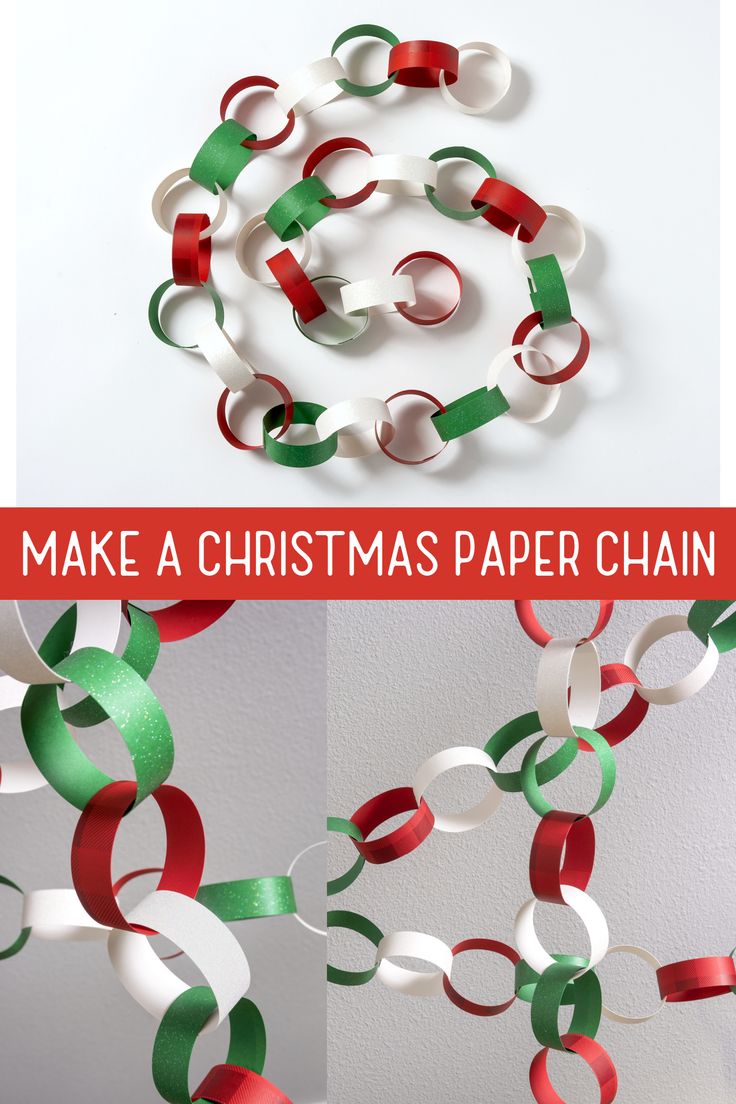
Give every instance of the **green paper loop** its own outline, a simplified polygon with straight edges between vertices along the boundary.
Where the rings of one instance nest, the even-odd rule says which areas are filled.
[[[525,739],[543,731],[537,712],[530,712],[512,720],[500,728],[485,745],[484,750],[498,766],[505,755]],[[578,742],[571,738],[564,741],[551,756],[535,766],[536,782],[542,786],[562,774],[578,755]],[[490,774],[498,787],[506,792],[522,792],[521,771],[502,772],[488,768]]]
[[[296,913],[297,909],[291,876],[270,876],[216,883],[200,886],[195,898],[224,922],[229,922]]]
[[[601,770],[601,784],[598,799],[586,815],[591,816],[605,805],[614,789],[616,778],[616,761],[614,753],[605,738],[596,731],[582,726],[573,726],[575,732],[588,743],[597,756]],[[520,771],[521,787],[527,801],[533,810],[541,817],[552,811],[555,807],[549,803],[543,795],[537,779],[537,754],[548,737],[544,736],[529,747],[524,757]]]
[[[375,38],[383,41],[393,47],[399,44],[400,40],[394,33],[387,29],[378,25],[368,24],[361,24],[350,28],[340,34],[333,44],[330,56],[334,56],[337,50],[348,41],[363,37]],[[369,97],[377,95],[391,87],[398,77],[398,71],[379,84],[367,86],[356,84],[346,79],[340,79],[335,82],[340,89],[350,94],[363,97]]]
[[[526,261],[532,275],[529,281],[531,303],[535,311],[541,312],[542,318],[539,324],[542,329],[549,329],[569,323],[572,319],[571,306],[563,273],[555,255],[551,254]]]
[[[327,882],[327,896],[335,895],[343,891],[351,885],[360,874],[365,864],[365,858],[360,854],[355,863],[343,874]],[[327,831],[343,834],[358,842],[363,842],[363,835],[360,829],[348,819],[334,817],[327,817]]]
[[[515,966],[515,993],[518,998],[527,1003],[532,1002],[540,976],[522,959]],[[570,966],[575,971],[586,968],[588,964],[588,959],[582,957],[557,954],[550,955],[556,962]],[[574,982],[569,982],[564,989],[560,1005],[570,1005],[575,1003]]]
[[[560,1037],[559,1024],[559,1011],[568,985],[572,983],[574,1011],[567,1033],[585,1036],[594,1040],[600,1024],[602,1009],[602,998],[600,982],[596,974],[591,969],[573,981],[579,967],[565,963],[555,962],[546,969],[537,982],[531,1004],[531,1026],[537,1040],[543,1046],[562,1051],[566,1049]]]
[[[368,327],[370,320],[370,310],[366,308],[353,312],[350,316],[342,315],[328,308],[329,313],[334,317],[346,322],[359,322],[353,329],[349,329],[344,337],[336,334],[334,339],[317,337],[314,330],[310,331],[310,324],[303,323],[295,307],[292,312],[294,321],[301,334],[314,343],[332,348],[352,342],[362,335]],[[344,286],[351,282],[342,277],[326,274],[312,278],[311,283],[315,284],[328,280],[335,281]],[[322,320],[324,315],[317,317]]]
[[[188,989],[172,1002],[161,1021],[155,1038],[152,1059],[152,1070],[155,1087],[163,1098],[171,1104],[191,1104],[189,1085],[189,1066],[195,1043],[210,1016],[217,1010],[217,1004],[212,990],[204,985]],[[261,1075],[266,1055],[266,1031],[262,1017],[256,1005],[243,997],[229,1014],[230,1039],[226,1063],[250,1069]]]
[[[175,342],[166,334],[160,322],[159,311],[161,302],[165,294],[175,283],[174,279],[169,279],[160,285],[154,292],[149,302],[148,315],[149,324],[156,337],[164,343],[174,348],[186,350],[197,349],[198,345],[182,345]],[[215,320],[221,329],[224,323],[224,307],[220,296],[210,284],[203,284],[197,288],[187,289],[194,291],[205,290],[210,296],[215,308]]]
[[[717,625],[718,618],[728,609],[734,605],[734,600],[701,600],[693,603],[688,615],[688,627],[706,647],[710,637],[720,653],[724,653],[736,648],[736,610]]]
[[[332,910],[327,913],[327,929],[336,927],[347,929],[361,935],[377,947],[383,938],[383,933],[373,922],[360,914],[343,910]],[[375,975],[378,968],[377,964],[364,971],[350,971],[337,968],[327,963],[327,980],[332,983],[347,986],[355,986],[368,983]]]
[[[325,462],[335,455],[338,445],[338,433],[333,433],[324,440],[305,444],[289,443],[281,439],[274,439],[270,432],[283,426],[285,417],[285,408],[282,404],[267,411],[263,419],[263,440],[265,452],[275,462],[284,466],[303,468],[315,466]],[[315,425],[318,417],[327,409],[318,404],[307,402],[294,402],[293,408],[292,424]]]
[[[490,388],[482,387],[447,404],[444,412],[439,411],[431,415],[431,419],[441,440],[446,442],[460,437],[488,423],[509,410],[509,404],[499,387]]]
[[[196,155],[189,171],[190,178],[214,194],[217,194],[217,184],[225,191],[232,185],[253,156],[254,150],[243,146],[242,142],[256,139],[256,135],[233,119],[228,119],[219,125],[208,137]]]
[[[174,748],[170,726],[160,703],[145,681],[120,657],[97,648],[89,647],[76,651],[54,666],[57,672],[86,691],[117,727],[130,753],[137,783],[136,806],[166,780],[173,766]],[[61,796],[81,810],[98,791],[113,780],[93,764],[75,741],[63,718],[56,685],[35,685],[28,688],[21,707],[21,727],[31,756],[44,777]]]
[[[496,172],[492,163],[481,153],[469,147],[461,146],[452,146],[441,149],[430,155],[429,159],[436,162],[449,159],[460,159],[470,161],[483,169],[487,177],[496,178]],[[448,206],[437,197],[435,188],[425,184],[425,193],[432,206],[442,214],[452,219],[462,221],[472,220],[485,214],[489,208],[490,204],[483,204],[477,208],[469,210],[461,210]]]
[[[31,933],[31,928],[23,928],[13,943],[10,944],[7,948],[0,950],[0,960],[8,959],[19,953],[25,945]],[[22,896],[24,896],[23,891],[17,884],[0,874],[0,884],[16,891]]]
[[[313,175],[299,181],[280,196],[271,206],[265,214],[264,219],[281,241],[289,241],[302,235],[302,228],[308,230],[331,213],[331,208],[322,204],[321,199],[336,198],[319,176]]]

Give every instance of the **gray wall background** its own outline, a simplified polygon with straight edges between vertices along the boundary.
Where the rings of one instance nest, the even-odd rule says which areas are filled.
[[[511,603],[394,603],[332,603],[328,608],[328,807],[333,815],[349,816],[367,797],[393,786],[411,784],[416,767],[429,755],[449,745],[481,745],[502,723],[533,708],[538,648],[520,631]],[[664,963],[686,957],[728,953],[736,941],[736,795],[733,782],[736,655],[724,655],[713,679],[696,697],[673,707],[652,707],[642,727],[617,750],[618,782],[610,802],[595,817],[597,856],[589,891],[607,916],[612,942],[644,945]],[[440,1104],[453,1099],[475,1104],[513,1104],[530,1099],[527,1068],[538,1047],[531,1031],[528,1005],[518,1001],[501,1017],[482,1019],[465,1014],[443,998],[408,999],[375,981],[361,988],[328,987],[329,1099],[340,1104]],[[513,921],[519,905],[529,897],[528,853],[538,819],[520,795],[507,795],[494,818],[474,831],[458,835],[435,833],[414,853],[388,866],[366,866],[360,879],[329,905],[365,913],[385,931],[418,928],[452,943],[480,934],[513,943]],[[620,1104],[723,1104],[734,1099],[736,998],[730,996],[668,1007],[646,1025],[626,1026],[603,1020],[598,1037],[618,1066]],[[621,954],[604,961],[599,969],[606,1003],[630,1014],[651,1009],[658,999],[655,978],[639,960]],[[504,959],[470,952],[456,960],[455,984],[468,998],[494,1003],[511,993],[512,971]],[[627,641],[646,621],[667,612],[687,612],[688,603],[621,602],[599,643],[603,661],[622,659]],[[661,686],[686,672],[701,650],[695,641],[680,635],[658,644],[639,670]],[[559,808],[587,809],[598,791],[594,756],[579,756],[567,775],[545,789]],[[563,908],[540,905],[536,928],[548,949],[585,954],[586,938],[580,923]],[[468,806],[485,790],[481,770],[467,768],[442,777],[430,790],[430,804],[443,812]],[[553,1054],[548,1065],[557,1091],[570,1103],[598,1100],[594,1080],[581,1060]],[[584,634],[592,625],[592,603],[539,603],[540,614],[555,635]],[[350,933],[330,932],[330,960],[349,969],[371,963],[370,945]],[[329,843],[328,868],[332,877],[352,858],[349,842],[337,836]],[[606,694],[601,716],[608,718],[623,705],[627,692],[620,688]]]
[[[150,680],[172,724],[177,758],[169,781],[187,791],[201,811],[207,839],[206,881],[284,873],[301,848],[324,837],[325,745],[325,606],[320,603],[262,603],[237,603],[218,624],[191,640],[165,645]],[[104,1100],[111,1104],[158,1099],[149,1071],[156,1024],[121,987],[108,960],[105,943],[49,943],[31,938],[20,955],[0,964],[2,1099],[20,1104]],[[270,1038],[265,1073],[298,1104],[324,1100],[325,1028],[324,939],[303,929],[291,915],[230,925],[249,956],[253,979],[249,995],[261,1008]],[[4,795],[0,803],[0,871],[28,890],[71,886],[68,851],[79,813],[49,787],[26,795]],[[158,809],[149,801],[121,826],[115,852],[115,872],[161,864],[164,842]],[[324,914],[324,847],[310,853],[295,872],[297,899],[302,914],[316,924]],[[110,724],[87,731],[79,741],[101,767],[116,777],[130,777],[129,761],[120,738]],[[224,1028],[198,1041],[191,1068],[190,1086],[194,1087],[212,1064],[225,1060],[229,1032]],[[66,604],[24,602],[23,607],[32,637],[38,642]],[[6,946],[18,931],[20,901],[11,890],[0,889],[0,946]],[[10,759],[22,748],[17,710],[0,713],[1,756]],[[202,983],[197,971],[182,957],[171,964],[188,982]],[[155,887],[153,878],[129,886],[131,902]]]

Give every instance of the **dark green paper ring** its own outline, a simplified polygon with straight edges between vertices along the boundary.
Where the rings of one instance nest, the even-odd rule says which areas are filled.
[[[116,725],[130,753],[137,783],[136,806],[166,780],[173,766],[174,748],[170,726],[160,703],[145,681],[122,658],[101,649],[89,647],[77,650],[54,667],[59,674],[84,689]],[[63,718],[56,685],[35,685],[28,688],[21,707],[21,726],[27,746],[36,765],[52,787],[64,798],[81,810],[98,791],[113,780],[94,765],[75,741]]]
[[[189,171],[190,178],[214,194],[217,194],[217,184],[225,191],[232,185],[253,156],[253,149],[242,146],[242,142],[256,140],[256,135],[233,119],[228,119],[219,125],[208,137],[196,155]]]
[[[492,163],[481,153],[469,147],[459,146],[452,146],[441,149],[430,155],[429,160],[437,162],[450,159],[460,159],[472,162],[483,169],[487,177],[496,178],[496,172]],[[442,214],[452,219],[462,221],[471,220],[485,214],[489,208],[489,204],[484,204],[476,209],[466,210],[461,210],[448,206],[438,199],[435,188],[425,184],[425,193],[432,206]]]
[[[720,623],[716,624],[720,616],[730,607],[734,605],[734,600],[701,600],[693,603],[688,615],[688,627],[706,647],[710,637],[720,653],[727,652],[736,648],[736,610]]]
[[[175,283],[174,279],[169,279],[160,285],[154,292],[149,303],[148,314],[149,324],[156,337],[166,344],[174,348],[189,350],[197,348],[197,345],[181,345],[173,341],[165,332],[160,322],[159,311],[161,302],[165,294]],[[204,284],[200,287],[209,294],[215,307],[215,320],[221,329],[224,322],[224,308],[221,298],[214,288],[208,284]],[[199,288],[193,288],[188,290],[199,291]]]
[[[363,936],[377,948],[383,937],[383,933],[373,922],[361,915],[350,911],[338,910],[332,910],[327,913],[327,928],[345,928]],[[327,980],[332,983],[347,986],[355,986],[368,983],[375,975],[378,968],[377,964],[364,971],[350,971],[337,968],[327,963]]]
[[[566,1049],[560,1037],[559,1024],[559,1011],[568,985],[572,983],[574,1011],[567,1033],[583,1035],[594,1040],[600,1024],[602,1009],[602,998],[600,982],[596,974],[591,969],[573,981],[574,976],[580,968],[566,963],[555,962],[546,969],[536,984],[531,1004],[531,1026],[536,1038],[542,1046],[562,1051]]]
[[[535,311],[541,312],[542,318],[539,324],[542,329],[549,329],[569,323],[572,319],[572,312],[564,276],[554,253],[526,261],[533,277],[529,281],[531,303]]]
[[[295,913],[297,909],[291,877],[286,876],[270,876],[216,883],[200,886],[195,898],[224,922],[230,922]]]
[[[535,971],[522,959],[515,965],[515,992],[517,997],[524,1002],[532,1003],[540,975]],[[589,960],[584,957],[555,954],[551,956],[558,963],[567,965],[575,971],[586,968]],[[569,982],[565,987],[559,1005],[570,1005],[575,1003],[575,982]]]
[[[327,882],[327,895],[331,896],[342,892],[354,882],[360,874],[365,864],[365,858],[360,854],[355,863],[343,874]],[[359,842],[363,842],[363,835],[360,829],[348,819],[334,817],[327,817],[327,831],[344,834]]]
[[[446,442],[460,437],[488,423],[509,410],[509,404],[499,387],[490,388],[482,387],[447,404],[444,412],[436,412],[430,416],[440,438]]]
[[[591,816],[605,805],[614,789],[616,778],[616,761],[615,756],[607,740],[596,731],[582,726],[573,726],[576,733],[588,743],[597,756],[601,770],[601,784],[598,799],[586,815]],[[537,766],[536,761],[538,753],[548,737],[543,736],[529,748],[524,757],[520,771],[521,788],[531,808],[541,817],[555,809],[542,794],[537,777]]]
[[[210,1016],[218,1009],[212,989],[205,986],[196,986],[188,989],[172,1002],[160,1023],[155,1037],[152,1059],[152,1070],[155,1087],[163,1098],[171,1104],[191,1104],[189,1085],[189,1066],[195,1043]],[[260,1075],[265,1064],[266,1050],[266,1030],[261,1014],[253,1002],[243,997],[229,1013],[230,1039],[226,1063],[250,1069]]]
[[[500,728],[485,745],[484,750],[498,766],[505,755],[524,740],[543,731],[537,712],[530,712],[512,720]],[[578,755],[578,742],[571,738],[566,740],[546,759],[535,765],[536,781],[540,786],[561,775]],[[522,792],[521,771],[502,772],[488,768],[490,774],[499,788],[507,792]]]
[[[271,431],[283,426],[285,417],[285,408],[282,404],[267,411],[263,419],[263,441],[266,454],[275,462],[283,466],[302,468],[315,466],[325,462],[335,455],[338,445],[338,433],[331,434],[324,440],[306,444],[289,443],[271,436]],[[307,402],[294,402],[292,424],[315,425],[318,417],[327,409],[318,404]]]
[[[21,951],[25,945],[31,933],[31,928],[23,928],[15,940],[6,948],[0,951],[0,960],[9,959]],[[23,896],[23,890],[15,883],[4,876],[0,875],[0,884],[16,891]]]
[[[361,24],[350,28],[340,34],[333,44],[330,56],[334,56],[340,47],[351,40],[364,37],[382,40],[391,46],[399,45],[400,39],[389,30],[378,25],[368,24]],[[356,84],[346,79],[337,80],[336,83],[340,89],[350,94],[363,97],[369,97],[377,95],[391,87],[399,75],[397,71],[386,80],[376,85],[365,86]]]
[[[321,199],[336,197],[318,175],[312,175],[297,182],[279,197],[265,213],[264,219],[281,241],[287,241],[301,236],[303,228],[308,230],[330,214],[331,208],[322,204]]]

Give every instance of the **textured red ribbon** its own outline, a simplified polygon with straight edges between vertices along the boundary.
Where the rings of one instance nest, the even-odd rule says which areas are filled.
[[[430,833],[434,824],[434,815],[422,799],[418,806],[412,787],[400,787],[382,793],[372,798],[361,806],[350,819],[360,831],[364,842],[353,840],[354,845],[368,862],[378,864],[392,861],[411,852],[419,846]],[[380,825],[393,817],[409,811],[415,812],[406,823],[386,835],[375,840],[367,840],[368,836]]]
[[[542,626],[537,617],[531,600],[515,600],[514,605],[516,614],[522,628],[532,641],[543,647],[553,639],[552,635]],[[588,642],[598,636],[607,626],[611,618],[614,607],[614,600],[599,600],[599,607],[597,620],[592,630],[588,636],[581,638],[580,643]]]
[[[519,241],[526,243],[533,241],[547,217],[546,211],[528,195],[506,181],[489,177],[483,181],[471,202],[472,206],[477,209],[488,205],[482,216],[487,221],[498,229],[511,236],[519,229]]]
[[[570,322],[578,327],[580,338],[578,350],[568,365],[558,371],[546,376],[539,376],[527,371],[523,363],[522,354],[517,354],[514,358],[518,366],[535,382],[546,385],[561,384],[573,378],[582,368],[586,363],[590,350],[590,339],[586,329],[573,317]],[[512,338],[512,345],[525,344],[527,338],[534,328],[542,322],[542,312],[534,312],[521,321]]]
[[[600,1104],[612,1104],[617,1092],[618,1082],[616,1070],[608,1053],[594,1040],[581,1035],[565,1034],[560,1037],[566,1049],[577,1053],[587,1064],[597,1079],[600,1090]],[[549,1048],[544,1048],[534,1056],[530,1068],[529,1077],[531,1090],[537,1104],[566,1104],[553,1087],[550,1081],[546,1065]]]
[[[290,1100],[275,1086],[260,1075],[251,1070],[228,1064],[222,1064],[213,1067],[193,1094],[191,1101],[204,1100],[212,1104],[291,1104]]]
[[[591,876],[595,857],[595,832],[591,818],[575,813],[553,810],[542,818],[535,833],[530,853],[529,872],[532,893],[540,900],[565,905],[561,885],[569,885],[585,891]]]
[[[661,997],[668,1002],[672,1003],[706,999],[728,993],[736,984],[736,964],[731,956],[713,956],[680,961],[663,966],[656,972]]]
[[[446,995],[456,1006],[468,1013],[478,1016],[493,1016],[501,1014],[513,1004],[516,998],[514,993],[510,999],[496,1005],[484,1005],[473,1002],[459,994],[450,981],[447,975],[443,975],[443,984]],[[494,940],[482,938],[470,938],[460,942],[452,948],[453,957],[466,951],[483,950],[499,954],[505,957],[515,966],[520,959],[518,952],[504,943]]]
[[[240,450],[256,450],[264,448],[262,440],[256,444],[251,444],[241,441],[233,432],[229,425],[227,418],[227,401],[232,392],[226,387],[219,399],[216,414],[218,426],[222,435],[231,446]],[[277,440],[286,433],[292,422],[294,405],[292,396],[286,385],[273,376],[262,373],[254,373],[255,379],[263,381],[269,384],[278,392],[285,409],[284,422],[276,436]]]
[[[338,137],[326,141],[315,148],[308,157],[303,168],[303,179],[312,176],[320,163],[326,158],[336,152],[351,149],[362,151],[372,156],[372,150],[367,144],[358,139],[350,137]],[[320,200],[323,205],[336,209],[347,209],[358,205],[368,198],[376,189],[379,181],[370,181],[361,189],[345,197],[326,197]]]
[[[225,121],[227,109],[234,98],[247,89],[262,87],[274,89],[278,88],[277,82],[265,76],[250,76],[236,82],[228,88],[223,97],[220,106],[221,121]],[[289,137],[295,126],[295,116],[294,111],[290,110],[287,115],[287,122],[280,132],[272,137],[265,139],[247,139],[241,143],[244,148],[255,150],[271,149],[281,144]]]
[[[161,642],[166,643],[178,641],[196,635],[208,628],[224,615],[233,604],[233,600],[182,600],[165,607],[147,612],[156,624]],[[127,602],[123,602],[123,614],[128,617]]]
[[[172,240],[172,271],[174,283],[179,286],[192,286],[197,287],[207,282],[210,271],[212,244],[211,235],[200,239],[200,235],[210,224],[210,218],[205,214],[192,214],[182,213],[176,217]]]
[[[326,312],[327,307],[292,252],[287,248],[267,260],[266,263],[302,321],[306,324]]]
[[[459,54],[457,48],[445,43],[428,40],[418,40],[400,43],[391,49],[388,62],[388,75],[393,76],[396,72],[396,84],[414,87],[438,87],[440,75],[444,71],[447,86],[453,84],[458,80]]]

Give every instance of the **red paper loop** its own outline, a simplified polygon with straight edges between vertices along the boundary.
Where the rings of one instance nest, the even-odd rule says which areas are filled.
[[[223,1064],[213,1067],[193,1094],[192,1101],[204,1100],[213,1104],[291,1104],[290,1100],[274,1085],[252,1070],[228,1064]]]
[[[634,690],[628,703],[616,716],[596,729],[606,740],[612,748],[630,736],[640,725],[646,716],[649,708],[649,703]],[[611,663],[601,666],[601,689],[603,693],[615,685],[641,685],[637,675],[624,663]],[[578,738],[578,748],[583,751],[593,750],[585,740]]]
[[[383,422],[380,430],[376,424],[375,431],[377,442],[382,452],[395,462],[403,465],[414,466],[426,463],[440,455],[449,442],[445,441],[437,451],[428,456],[418,459],[403,458],[389,450],[388,443],[396,433],[393,426],[388,427],[390,434],[387,441],[385,436],[387,431]],[[427,392],[420,390],[406,389],[393,394],[386,401],[387,405],[392,401],[400,397],[411,395],[425,399],[434,405],[440,413],[446,413],[446,407],[435,397]]]
[[[255,450],[263,448],[263,443],[249,444],[240,440],[232,431],[227,420],[227,400],[232,392],[226,387],[218,401],[217,412],[217,420],[218,426],[225,440],[235,448],[242,450]],[[290,392],[285,385],[275,377],[261,373],[254,373],[254,378],[269,383],[278,393],[285,409],[284,423],[280,430],[274,437],[276,441],[286,433],[293,420],[293,399]]]
[[[209,277],[212,247],[212,236],[200,238],[200,234],[211,224],[207,214],[190,214],[184,213],[178,215],[175,221],[172,239],[172,271],[174,282],[177,286],[189,286],[198,287],[207,282]]]
[[[225,92],[220,105],[220,113],[222,121],[225,121],[227,109],[235,97],[245,90],[255,87],[266,87],[274,90],[278,88],[277,82],[265,76],[250,76],[236,82]],[[241,143],[244,148],[255,150],[271,149],[281,144],[289,137],[295,126],[295,116],[294,111],[290,110],[287,115],[287,122],[283,129],[274,136],[266,139],[248,139]]]
[[[600,1104],[611,1104],[617,1095],[618,1083],[616,1069],[609,1055],[598,1042],[585,1036],[572,1034],[564,1034],[560,1037],[566,1049],[579,1055],[587,1064],[597,1079],[600,1090]],[[552,1086],[547,1069],[547,1057],[550,1049],[545,1047],[535,1055],[530,1067],[529,1076],[531,1090],[537,1104],[566,1104]]]
[[[488,177],[483,181],[470,204],[476,209],[489,205],[481,217],[500,230],[512,237],[519,228],[519,241],[526,243],[532,242],[547,218],[547,212],[528,195],[509,183],[500,179]]]
[[[327,311],[327,307],[291,250],[287,248],[265,261],[281,288],[305,325]]]
[[[92,918],[102,925],[124,930],[152,934],[148,928],[128,924],[118,906],[112,879],[112,854],[117,831],[123,818],[135,801],[137,786],[133,781],[119,781],[108,784],[92,797],[80,816],[72,842],[71,869],[74,887],[82,905]],[[204,829],[197,808],[187,794],[176,787],[163,784],[152,795],[162,812],[167,842],[163,872],[157,889],[174,891],[193,898],[199,888],[204,865],[205,849]]]
[[[434,816],[424,801],[417,803],[412,787],[399,787],[379,794],[362,805],[350,819],[361,832],[364,841],[353,840],[355,847],[368,862],[379,864],[393,861],[409,853],[418,847],[430,833],[434,824]],[[393,817],[409,811],[415,811],[405,824],[376,840],[368,840],[368,836],[379,826]]]
[[[443,985],[446,994],[455,1005],[467,1013],[478,1016],[493,1016],[501,1014],[513,1004],[516,998],[515,994],[508,1000],[497,1005],[486,1005],[475,1003],[460,995],[451,983],[447,975],[443,975]],[[478,950],[483,950],[499,954],[508,959],[514,967],[520,961],[520,957],[516,950],[501,942],[483,938],[472,938],[461,941],[452,948],[453,957],[465,951]]]
[[[595,832],[591,818],[574,813],[553,810],[546,814],[539,823],[532,843],[529,866],[529,873],[532,892],[538,900],[566,905],[562,893],[561,885],[572,886],[584,891],[589,883],[595,859]]]
[[[402,42],[392,47],[388,61],[388,77],[397,74],[395,84],[413,87],[439,87],[440,74],[444,73],[446,85],[454,84],[458,80],[459,52],[457,48],[445,43],[428,40],[415,40],[417,41]]]
[[[174,642],[189,638],[207,629],[224,615],[234,603],[233,600],[181,600],[170,605],[147,612],[157,626],[161,643]],[[123,614],[129,620],[127,607],[129,603],[123,602]]]
[[[522,628],[532,641],[543,647],[553,639],[552,635],[541,625],[536,616],[532,600],[515,600],[514,605],[516,614]],[[606,627],[609,622],[613,612],[614,600],[599,600],[599,608],[597,620],[592,630],[588,636],[581,638],[580,643],[585,643],[597,637]]]
[[[415,324],[426,326],[437,325],[449,319],[456,311],[461,301],[463,289],[462,275],[456,265],[448,258],[440,253],[429,251],[416,251],[405,257],[395,266],[392,275],[396,275],[406,266],[416,260],[421,259],[434,260],[448,268],[456,278],[458,285],[458,295],[452,307],[445,313],[437,317],[424,317],[413,314],[406,306],[400,303],[395,304],[397,311],[405,318]]]
[[[359,150],[372,156],[372,151],[370,147],[360,140],[350,137],[338,137],[324,142],[314,149],[305,162],[303,170],[303,179],[312,176],[320,163],[327,157],[336,152],[351,149]],[[343,198],[327,197],[320,200],[322,204],[328,207],[338,209],[347,209],[358,205],[368,198],[376,189],[379,181],[370,181],[360,190]]]
[[[570,324],[575,324],[578,328],[580,336],[580,344],[577,352],[568,365],[558,371],[546,376],[539,376],[527,371],[523,363],[522,354],[517,354],[514,358],[516,363],[531,379],[540,384],[549,385],[559,384],[568,381],[578,373],[586,363],[590,350],[590,339],[588,333],[576,319],[572,318]],[[512,338],[512,345],[524,344],[532,330],[542,322],[542,312],[534,312],[528,316],[519,324]]]
[[[736,984],[736,962],[729,956],[712,956],[680,961],[663,966],[657,970],[657,977],[661,999],[671,1003],[706,999],[730,992]]]

